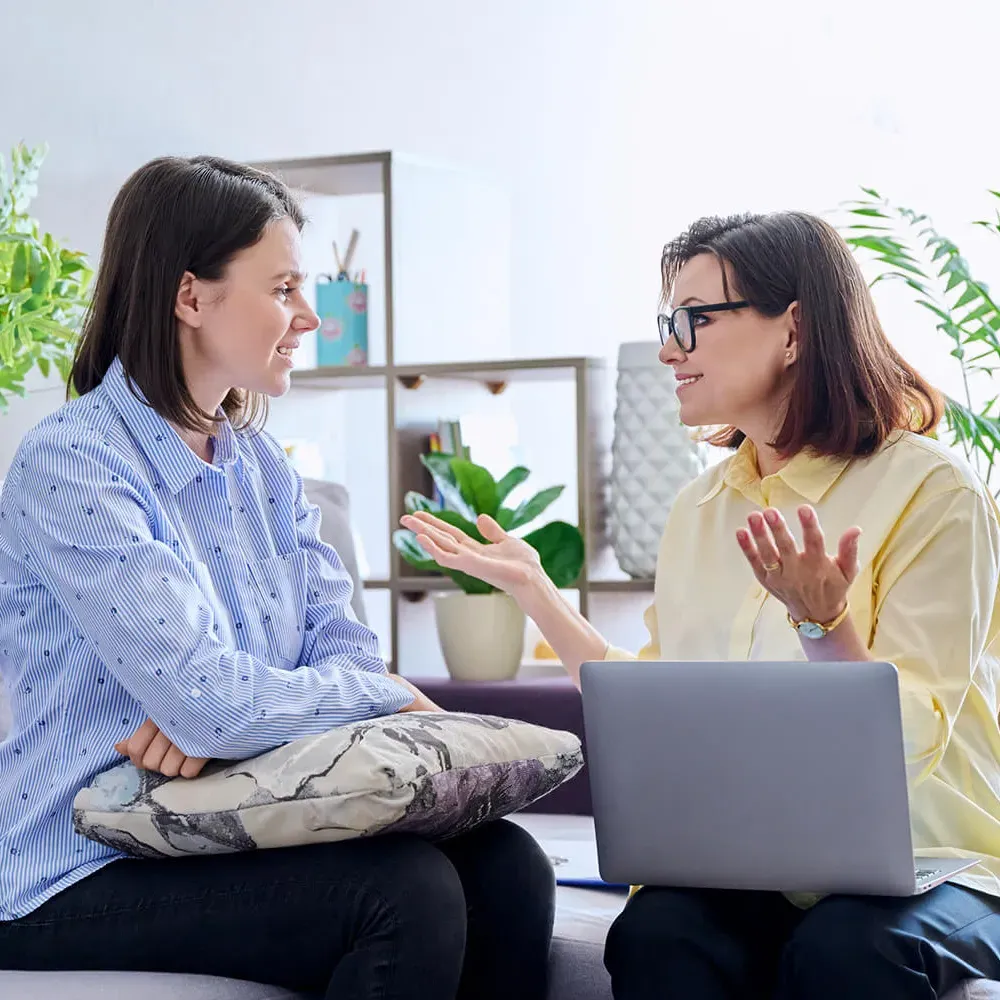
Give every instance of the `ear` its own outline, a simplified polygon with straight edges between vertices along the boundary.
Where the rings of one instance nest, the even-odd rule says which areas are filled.
[[[197,278],[190,272],[185,272],[182,277],[175,301],[175,317],[190,328],[199,328],[202,324],[204,316],[203,310],[204,302],[200,296],[201,288]]]
[[[787,328],[784,349],[784,359],[787,367],[797,362],[799,347],[800,309],[798,301],[793,301],[786,310],[785,317],[787,324]]]

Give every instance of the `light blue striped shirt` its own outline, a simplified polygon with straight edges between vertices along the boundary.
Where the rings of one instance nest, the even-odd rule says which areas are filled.
[[[387,675],[374,633],[357,621],[349,605],[353,584],[335,551],[318,538],[319,514],[279,445],[266,433],[235,432],[227,422],[218,429],[212,465],[199,459],[167,422],[131,392],[116,359],[100,387],[67,404],[28,433],[19,448],[0,497],[0,671],[11,702],[13,726],[0,748],[0,920],[24,916],[56,893],[122,855],[74,833],[70,809],[76,791],[122,759],[113,749],[149,716],[187,755],[241,760],[289,741],[356,720],[393,713],[413,699]]]

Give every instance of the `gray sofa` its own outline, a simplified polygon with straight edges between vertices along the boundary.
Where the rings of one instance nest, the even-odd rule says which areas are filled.
[[[0,998],[14,1000],[147,1000],[317,1000],[273,986],[214,977],[143,973],[70,971],[51,973],[0,970]],[[550,1000],[611,1000],[610,982],[602,961],[604,934],[625,900],[616,893],[560,886],[557,893],[557,912],[550,964]],[[323,509],[322,534],[338,551],[355,580],[355,610],[364,621],[363,593],[358,583],[346,490],[335,484],[307,480],[307,495]],[[584,817],[547,817],[540,813],[515,818],[544,843],[545,836],[591,836]],[[948,994],[947,1000],[1000,1000],[1000,983],[967,983]],[[0,685],[0,741],[9,725],[7,705]]]

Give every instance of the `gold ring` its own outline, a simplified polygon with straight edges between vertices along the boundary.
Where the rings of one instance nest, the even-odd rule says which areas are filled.
[[[781,568],[781,562],[779,561],[772,564],[763,564],[763,568],[765,572],[770,573],[775,571]]]

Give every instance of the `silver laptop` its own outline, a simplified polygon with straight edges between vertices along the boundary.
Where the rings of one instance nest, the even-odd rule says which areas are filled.
[[[584,662],[581,671],[584,717],[600,871],[604,881],[616,883],[904,896],[927,891],[976,861],[913,856],[897,675],[891,663],[671,662]]]

